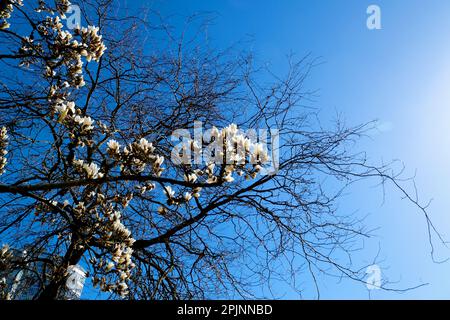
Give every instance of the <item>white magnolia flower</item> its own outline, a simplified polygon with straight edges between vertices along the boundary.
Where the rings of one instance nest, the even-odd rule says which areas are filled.
[[[146,153],[150,153],[154,151],[154,147],[153,147],[152,143],[148,142],[148,140],[144,138],[141,138],[139,142],[139,144],[142,150]]]
[[[0,175],[4,173],[4,169],[7,163],[7,159],[6,156],[8,152],[7,152],[6,148],[8,144],[8,138],[7,131],[6,127],[2,127],[0,130]]]
[[[232,178],[232,173],[229,173],[223,177],[224,181],[229,182],[233,182],[234,180],[233,176]]]
[[[218,179],[217,178],[216,176],[213,176],[209,177],[206,181],[206,183],[211,184],[216,183]]]
[[[157,155],[156,158],[155,163],[154,161],[155,165],[160,166],[161,166],[164,161],[164,157]]]
[[[6,255],[6,254],[9,250],[9,246],[6,244],[4,244],[1,249],[0,252],[0,256],[2,256]]]
[[[122,282],[118,284],[117,288],[118,292],[122,297],[126,296],[129,292],[128,291],[128,285],[124,282]]]
[[[107,144],[109,154],[119,154],[120,152],[120,145],[116,140],[110,139]]]
[[[63,103],[58,103],[54,108],[57,113],[59,113],[58,121],[61,122],[66,118],[70,111],[71,114],[75,114],[75,103],[72,101],[70,101],[66,103],[62,102]]]
[[[7,21],[4,21],[0,22],[0,30],[4,30],[10,28],[10,23],[6,22]]]
[[[85,131],[86,130],[92,130],[93,128],[93,126],[92,126],[94,122],[91,118],[92,117],[84,117],[83,120],[82,124]]]
[[[169,186],[165,186],[164,188],[164,192],[168,198],[173,198],[174,194],[175,196],[175,191]]]
[[[223,129],[221,133],[222,137],[227,137],[228,139],[232,139],[232,138],[238,131],[237,125],[235,124],[230,124],[229,126]]]
[[[107,272],[108,272],[114,268],[114,263],[112,262],[110,262],[106,265],[105,270]]]
[[[75,122],[81,125],[82,124],[84,120],[83,119],[85,118],[83,118],[78,115],[74,118],[74,120]]]
[[[198,188],[194,188],[193,191],[192,196],[196,198],[199,198],[200,197],[200,193],[202,189],[201,187],[196,187]]]
[[[73,165],[77,167],[82,167],[84,163],[84,160],[80,159],[77,159],[73,160]]]
[[[186,182],[193,183],[197,180],[198,177],[197,176],[195,173],[189,173],[188,175],[184,175],[184,179]]]
[[[184,196],[185,201],[188,201],[192,199],[192,194],[188,192],[185,192],[183,198]]]
[[[94,163],[90,163],[89,165],[87,164],[83,164],[83,168],[88,178],[92,179],[101,178],[103,177],[103,174],[99,172],[99,167]]]
[[[230,160],[236,162],[238,164],[244,164],[245,162],[245,155],[243,155],[239,153],[236,153],[231,155]]]
[[[164,207],[160,206],[159,206],[157,210],[158,213],[162,215],[166,213],[166,209]]]
[[[93,126],[94,120],[91,119],[91,117],[80,117],[78,114],[74,119],[74,121],[82,127],[82,131],[89,131],[93,129],[94,128]]]

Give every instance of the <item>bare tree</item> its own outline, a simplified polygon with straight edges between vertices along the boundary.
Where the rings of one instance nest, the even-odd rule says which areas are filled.
[[[321,127],[314,112],[303,104],[311,93],[304,89],[304,81],[316,61],[308,56],[296,62],[291,58],[288,74],[282,78],[254,65],[251,55],[231,49],[222,51],[211,49],[200,34],[177,33],[163,22],[150,25],[143,17],[118,9],[118,3],[108,0],[80,2],[82,16],[89,28],[66,29],[62,20],[71,3],[60,0],[53,7],[45,1],[27,2],[5,0],[0,7],[0,60],[2,68],[0,99],[0,201],[0,232],[2,241],[16,250],[27,252],[19,256],[5,246],[0,254],[0,271],[26,269],[35,273],[40,289],[34,298],[56,299],[64,287],[69,266],[79,264],[86,268],[95,285],[115,298],[142,299],[182,299],[224,297],[255,297],[255,289],[267,285],[274,278],[292,282],[303,271],[315,284],[318,274],[331,274],[363,281],[364,266],[352,264],[352,249],[368,234],[359,218],[336,210],[337,200],[345,188],[363,178],[378,178],[382,183],[390,182],[425,214],[430,234],[437,235],[423,206],[405,189],[391,165],[374,166],[369,164],[364,153],[353,151],[355,143],[374,123],[349,128],[338,120],[332,129]],[[181,144],[170,137],[178,129],[194,130],[196,120],[216,138],[184,140],[184,154],[198,151],[199,146],[219,141],[224,153],[214,153],[222,162],[179,163],[172,161],[175,148]],[[269,152],[277,148],[271,142],[266,146],[243,135],[238,129],[279,129],[278,167],[275,174],[262,174],[263,166],[275,156]],[[239,146],[243,147],[243,157],[227,159],[225,155]],[[193,19],[188,25],[204,26]]]

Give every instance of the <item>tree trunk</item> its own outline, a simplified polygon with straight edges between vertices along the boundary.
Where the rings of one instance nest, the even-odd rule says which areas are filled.
[[[69,265],[75,265],[79,262],[85,251],[84,249],[77,249],[78,241],[74,238],[64,257],[58,272],[53,278],[48,285],[45,286],[43,290],[37,298],[39,300],[54,300],[58,299],[59,294],[62,288],[66,286],[67,275],[66,275]]]

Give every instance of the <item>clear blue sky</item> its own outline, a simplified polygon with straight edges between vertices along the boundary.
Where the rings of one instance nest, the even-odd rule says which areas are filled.
[[[218,16],[208,34],[217,46],[226,47],[240,40],[251,39],[248,49],[252,50],[260,61],[268,61],[273,69],[281,71],[286,65],[286,55],[293,52],[301,56],[310,52],[313,56],[322,58],[325,63],[314,69],[306,86],[320,91],[313,105],[321,109],[323,118],[334,116],[336,111],[342,112],[349,124],[356,124],[376,119],[380,120],[382,131],[363,141],[361,145],[375,162],[401,159],[406,165],[406,175],[413,175],[417,169],[416,182],[422,200],[434,199],[429,209],[433,220],[444,235],[450,240],[450,215],[448,211],[450,183],[450,1],[446,0],[409,0],[275,1],[226,0],[222,1],[125,1],[130,5],[151,8],[165,15],[173,14],[186,15],[201,11],[215,12]],[[384,204],[380,189],[374,188],[376,181],[358,185],[341,203],[341,210],[357,211],[362,215],[369,215],[366,223],[372,227],[380,227],[375,233],[378,237],[372,240],[357,258],[364,262],[374,256],[380,245],[383,261],[383,277],[398,283],[394,287],[403,288],[425,283],[430,285],[401,294],[383,291],[372,291],[371,298],[450,298],[450,263],[436,264],[431,260],[424,218],[418,210],[401,198],[399,193],[388,189]],[[321,278],[321,298],[369,298],[368,291],[363,284],[326,278]],[[382,30],[368,30],[366,26],[366,9],[371,3],[381,7]],[[281,285],[276,289],[287,298],[298,298],[289,288]],[[306,297],[314,297],[314,293],[306,286]],[[442,251],[441,257],[450,257],[450,250]]]

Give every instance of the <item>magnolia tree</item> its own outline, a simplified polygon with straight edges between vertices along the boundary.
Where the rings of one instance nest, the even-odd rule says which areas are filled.
[[[314,62],[308,57],[291,64],[286,76],[280,79],[253,65],[251,56],[234,50],[212,50],[200,33],[190,38],[188,30],[194,24],[199,31],[204,27],[194,19],[180,34],[163,23],[149,24],[148,20],[157,21],[158,15],[151,13],[152,20],[133,14],[112,0],[81,1],[75,9],[68,1],[23,1],[7,0],[0,3],[0,60],[2,67],[0,102],[0,236],[3,246],[0,252],[1,297],[15,299],[6,284],[7,274],[26,269],[34,275],[40,289],[33,298],[52,299],[60,297],[65,285],[69,267],[79,264],[93,284],[84,290],[100,290],[112,298],[143,299],[177,299],[262,296],[273,279],[294,282],[298,275],[308,275],[314,284],[318,275],[327,273],[363,281],[364,267],[353,264],[350,253],[357,238],[366,233],[359,218],[336,210],[336,201],[346,187],[362,178],[377,177],[390,182],[425,214],[429,229],[434,230],[424,209],[400,184],[390,166],[370,166],[363,153],[354,151],[354,143],[370,126],[345,127],[339,122],[331,129],[321,128],[314,113],[302,103],[311,94],[303,89],[303,82]],[[65,23],[71,13],[79,13],[81,25],[70,28]]]

